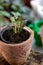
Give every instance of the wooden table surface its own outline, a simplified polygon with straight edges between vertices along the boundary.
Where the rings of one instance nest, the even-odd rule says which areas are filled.
[[[23,64],[21,65],[43,65],[43,54],[36,52],[35,53],[32,49],[30,53],[30,54],[26,62]],[[10,65],[2,56],[0,53],[0,65]]]

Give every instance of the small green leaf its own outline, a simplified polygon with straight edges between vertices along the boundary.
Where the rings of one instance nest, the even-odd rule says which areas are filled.
[[[11,15],[7,12],[5,11],[1,13],[5,16],[9,16]]]
[[[0,15],[6,16],[10,16],[10,14],[8,12],[4,11],[0,11]]]

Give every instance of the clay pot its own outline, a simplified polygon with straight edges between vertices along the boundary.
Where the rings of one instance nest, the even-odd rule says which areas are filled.
[[[6,59],[6,61],[12,65],[19,65],[24,63],[24,61],[25,63],[30,52],[31,48],[34,35],[33,31],[29,28],[25,26],[24,29],[28,31],[28,33],[29,31],[31,35],[30,35],[29,39],[28,39],[25,41],[21,43],[15,44],[8,44],[4,42],[0,41],[0,52],[5,59]]]

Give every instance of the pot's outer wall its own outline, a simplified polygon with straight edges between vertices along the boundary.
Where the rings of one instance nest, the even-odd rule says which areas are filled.
[[[0,52],[3,56],[10,64],[15,65],[19,65],[24,63],[25,61],[26,63],[26,60],[30,52],[31,48],[34,35],[33,31],[27,27],[24,27],[24,29],[28,30],[30,33],[31,34],[29,39],[19,44],[8,44],[4,42],[0,41]]]

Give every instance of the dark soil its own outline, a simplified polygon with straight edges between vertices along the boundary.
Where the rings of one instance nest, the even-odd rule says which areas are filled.
[[[2,35],[2,41],[9,43],[9,42],[12,43],[20,43],[26,40],[30,37],[30,33],[28,31],[24,30],[22,30],[20,34],[15,33],[17,34],[15,34],[13,31],[13,29],[7,29],[9,30],[5,30]]]

